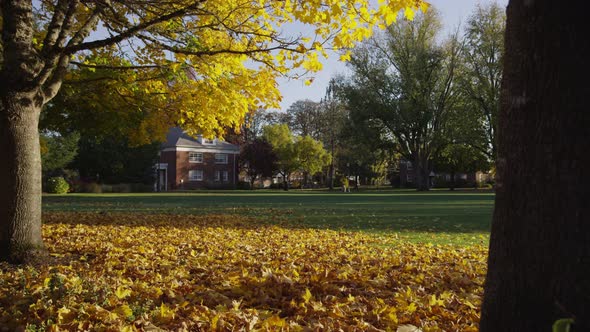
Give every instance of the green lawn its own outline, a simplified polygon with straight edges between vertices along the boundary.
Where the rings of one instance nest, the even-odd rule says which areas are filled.
[[[319,191],[302,191],[294,190],[289,192],[273,191],[216,191],[181,193],[127,194],[88,194],[44,195],[43,200],[43,211],[64,211],[158,213],[185,214],[235,214],[259,217],[269,222],[276,222],[289,227],[305,227],[337,229],[370,232],[379,234],[392,235],[413,241],[439,243],[452,243],[462,245],[487,242],[493,206],[494,195],[490,193],[471,191],[456,192],[438,191],[419,193],[414,191],[392,190],[367,191],[350,193]]]

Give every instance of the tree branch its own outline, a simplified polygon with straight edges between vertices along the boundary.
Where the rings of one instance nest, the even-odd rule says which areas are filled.
[[[70,64],[73,64],[79,67],[92,68],[98,69],[113,70],[135,70],[139,69],[156,68],[162,68],[162,66],[158,65],[151,65],[129,66],[121,66],[103,65],[99,65],[87,64],[76,61],[70,61]]]
[[[49,50],[53,48],[55,44],[62,29],[65,17],[65,13],[67,9],[68,5],[68,1],[64,0],[59,0],[55,7],[54,15],[52,17],[47,29],[47,33],[44,39],[42,48],[41,53],[44,54],[48,53]]]
[[[199,4],[206,0],[199,0],[193,4],[165,15],[160,16],[152,20],[133,26],[117,35],[104,39],[94,41],[77,43],[78,44],[69,45],[64,49],[64,53],[68,54],[72,54],[81,50],[87,50],[94,49],[114,44],[123,40],[129,38],[146,29],[160,23],[185,15],[190,9],[196,9]]]

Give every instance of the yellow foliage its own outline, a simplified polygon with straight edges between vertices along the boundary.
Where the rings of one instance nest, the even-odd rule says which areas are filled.
[[[191,133],[200,133],[206,136],[223,136],[227,128],[236,128],[243,123],[245,114],[252,109],[277,107],[281,97],[277,88],[277,78],[283,76],[300,77],[309,72],[316,72],[322,69],[319,54],[327,57],[326,49],[349,49],[358,42],[371,36],[375,28],[382,28],[394,22],[400,11],[404,11],[406,17],[411,19],[417,10],[426,10],[427,4],[421,0],[393,0],[374,2],[367,0],[248,1],[224,0],[199,2],[198,6],[187,0],[161,2],[114,3],[112,12],[119,15],[105,14],[100,18],[116,31],[131,30],[143,24],[150,26],[137,34],[140,40],[127,49],[128,55],[121,56],[120,49],[112,45],[75,54],[75,59],[90,73],[114,66],[146,67],[128,73],[128,77],[110,81],[116,96],[121,96],[126,100],[120,109],[135,108],[137,98],[150,98],[149,106],[157,110],[131,139],[139,140],[159,123],[163,126],[179,123]],[[89,18],[88,4],[80,5],[74,20],[74,27],[81,27]],[[154,24],[145,23],[179,11],[184,14]],[[302,32],[287,33],[295,22],[309,26]],[[42,3],[42,11],[54,10]],[[344,55],[340,59],[347,60],[350,56]]]
[[[477,331],[487,252],[483,246],[461,247],[415,244],[398,240],[394,236],[292,227],[279,214],[263,218],[238,215],[202,215],[62,213],[44,213],[44,241],[53,258],[47,266],[21,268],[0,263],[0,325],[8,330],[24,330],[27,326],[50,331],[98,330],[103,331],[144,331],[161,329],[174,331],[303,330],[376,330],[395,331],[412,325],[423,331]]]

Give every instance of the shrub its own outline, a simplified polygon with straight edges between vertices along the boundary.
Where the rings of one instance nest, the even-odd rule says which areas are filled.
[[[64,194],[68,192],[70,187],[66,180],[62,177],[52,177],[47,180],[46,189],[46,191],[49,193]]]

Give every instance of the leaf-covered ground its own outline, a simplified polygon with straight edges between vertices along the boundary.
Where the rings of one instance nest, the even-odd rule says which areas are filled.
[[[393,235],[293,227],[288,223],[268,223],[251,216],[235,215],[194,215],[50,212],[44,215],[44,238],[53,263],[45,267],[15,267],[0,263],[0,331],[29,330],[155,331],[159,329],[178,331],[324,331],[395,331],[404,324],[411,324],[425,331],[477,331],[487,249],[479,245],[463,247],[420,244],[403,241]]]

